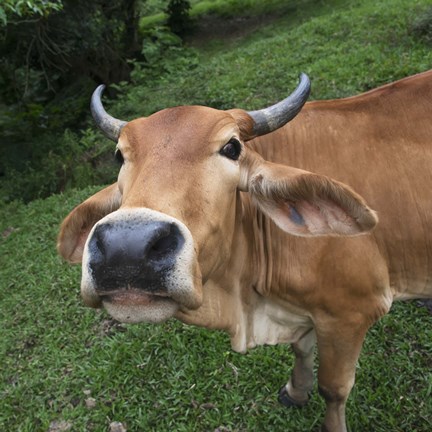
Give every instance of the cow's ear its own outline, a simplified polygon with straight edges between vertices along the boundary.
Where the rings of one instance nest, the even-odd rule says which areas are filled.
[[[98,192],[94,195],[72,210],[70,214],[66,217],[61,226],[58,238],[57,249],[60,255],[66,260],[72,263],[77,263],[81,262],[85,243],[90,232],[95,223],[108,214],[118,209],[121,203],[121,194],[116,183]]]
[[[271,218],[280,228],[289,233],[302,236],[341,235],[356,235],[369,231],[375,227],[378,221],[376,213],[367,206],[364,199],[346,185],[326,177],[290,167],[262,161],[248,177],[248,190],[261,210]]]

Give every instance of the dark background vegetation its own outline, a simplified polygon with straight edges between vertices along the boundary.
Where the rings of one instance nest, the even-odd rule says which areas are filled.
[[[114,169],[109,165],[111,147],[90,125],[88,103],[92,90],[101,82],[109,85],[108,95],[112,98],[126,90],[131,93],[157,87],[162,78],[170,82],[180,81],[186,91],[198,95],[194,98],[175,99],[183,96],[180,91],[169,100],[161,98],[172,104],[183,102],[200,103],[220,108],[230,108],[230,104],[239,101],[232,97],[234,89],[220,90],[219,95],[213,95],[213,89],[203,87],[203,75],[207,74],[209,52],[200,55],[192,46],[201,40],[209,42],[214,35],[233,34],[237,37],[250,28],[258,28],[261,22],[292,14],[301,20],[303,11],[320,14],[328,1],[269,1],[265,2],[237,1],[192,2],[195,7],[191,12],[191,2],[186,0],[97,0],[89,2],[84,0],[25,1],[17,0],[6,0],[0,9],[0,200],[7,202],[18,199],[26,202],[74,187],[82,187],[89,184],[103,184],[114,180]],[[403,31],[414,42],[431,45],[431,9],[417,9],[413,5],[411,22],[406,22]],[[136,97],[133,109],[125,109],[124,104],[117,104],[119,113],[139,115],[150,113]],[[190,90],[191,83],[186,82],[188,70],[198,75],[199,89]],[[153,109],[163,108],[162,103],[154,102]],[[357,91],[369,89],[367,82]],[[237,84],[235,80],[229,84],[233,88]]]
[[[89,100],[94,87],[104,81],[109,87],[103,103],[114,116],[128,120],[174,105],[201,104],[223,109],[236,107],[254,110],[281,99],[296,85],[298,73],[304,70],[311,78],[313,99],[345,97],[432,68],[432,0],[190,0],[83,1],[61,0],[2,0],[0,8],[0,431],[108,431],[111,421],[121,421],[129,431],[196,431],[225,432],[286,431],[307,432],[319,429],[325,406],[316,389],[307,408],[288,410],[277,403],[277,390],[287,381],[294,359],[287,346],[259,347],[244,355],[231,352],[228,335],[170,321],[161,325],[125,326],[113,321],[103,312],[83,308],[79,293],[80,268],[63,263],[54,250],[60,222],[72,208],[118,175],[113,156],[114,144],[97,132],[90,119]],[[415,302],[399,303],[369,331],[357,368],[356,383],[347,405],[348,428],[352,432],[428,432],[432,430],[432,316]]]
[[[340,1],[301,0],[289,1],[196,1],[180,0],[54,0],[5,0],[0,9],[0,201],[7,202],[17,199],[26,202],[74,187],[111,182],[114,177],[113,167],[109,164],[111,147],[90,125],[88,103],[91,94],[96,85],[103,83],[110,85],[108,95],[113,98],[126,91],[137,92],[147,87],[151,92],[162,80],[183,83],[172,99],[164,96],[150,102],[154,110],[164,107],[162,103],[200,103],[220,108],[229,108],[232,103],[253,105],[252,94],[239,98],[234,97],[239,78],[228,83],[229,88],[220,88],[217,95],[205,82],[205,74],[209,72],[211,50],[200,52],[193,48],[218,37],[238,36],[250,29],[258,29],[261,23],[285,17],[288,27],[290,14],[302,20],[309,14],[320,14],[327,7],[344,3]],[[394,23],[403,27],[394,30],[394,38],[406,37],[411,43],[431,45],[431,9],[417,8],[413,2],[410,21]],[[123,103],[118,104],[120,113],[138,115],[149,114],[145,99],[134,98],[135,109],[126,109]],[[384,68],[359,90],[378,84],[381,75],[385,79],[392,78]],[[198,80],[188,81],[187,73],[195,74]],[[252,83],[264,72],[253,72]],[[315,47],[308,52],[326,56]],[[321,78],[315,74],[314,81]],[[336,34],[335,44],[340,36]],[[292,47],[286,47],[287,54]]]
[[[29,200],[62,191],[69,187],[112,180],[111,167],[105,167],[103,144],[99,145],[92,141],[88,144],[81,140],[88,121],[88,97],[98,83],[114,84],[129,82],[133,69],[147,67],[158,68],[157,59],[146,56],[145,51],[151,52],[158,44],[159,37],[139,32],[139,17],[145,12],[146,0],[96,0],[91,2],[83,0],[30,1],[8,0],[0,9],[0,99],[0,121],[1,147],[0,159],[1,199],[8,201],[15,199]],[[187,0],[170,0],[166,2],[166,27],[162,27],[161,33],[166,33],[166,44],[182,45],[176,34],[183,35],[192,27],[188,12],[191,6]],[[114,88],[108,93],[115,95]]]

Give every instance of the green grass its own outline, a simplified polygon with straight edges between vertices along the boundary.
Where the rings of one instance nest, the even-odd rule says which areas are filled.
[[[319,99],[349,96],[415,73],[429,69],[432,65],[432,52],[430,45],[415,35],[412,29],[414,24],[430,4],[430,0],[397,0],[327,1],[299,0],[293,2],[293,10],[268,23],[252,33],[248,33],[246,22],[243,37],[225,38],[221,20],[222,32],[214,35],[211,42],[198,50],[190,48],[172,52],[162,68],[155,73],[138,72],[133,78],[133,84],[124,87],[124,93],[113,107],[115,113],[128,118],[150,114],[168,106],[196,104],[212,106],[223,109],[235,107],[254,109],[281,99],[296,85],[298,73],[302,71],[310,75],[312,82],[312,99]]]
[[[324,403],[315,390],[310,405],[302,409],[287,410],[277,403],[277,391],[288,379],[293,358],[287,346],[260,347],[244,355],[232,353],[227,334],[186,326],[172,320],[160,326],[148,325],[124,326],[113,323],[105,313],[84,308],[79,295],[80,266],[72,267],[62,262],[55,252],[55,241],[59,224],[71,208],[95,191],[95,187],[25,204],[14,203],[0,207],[0,392],[0,431],[47,431],[53,420],[69,421],[73,431],[106,431],[111,420],[125,422],[129,431],[212,431],[224,427],[229,431],[316,431],[323,417]],[[172,49],[170,59],[164,60],[162,71],[136,71],[133,84],[121,86],[121,97],[109,105],[113,114],[131,118],[174,105],[198,103],[222,108],[241,107],[254,109],[284,97],[295,85],[297,72],[307,71],[313,82],[313,98],[339,97],[353,94],[395,79],[432,68],[431,46],[412,32],[413,25],[430,5],[430,0],[323,1],[297,0],[291,12],[268,21],[252,33],[246,29],[231,39],[222,33],[213,42],[200,48]],[[350,431],[413,431],[424,432],[432,430],[432,316],[412,302],[395,304],[391,312],[370,330],[358,365],[357,382],[346,407]],[[85,401],[90,396],[96,400],[96,408],[87,409]]]
[[[268,0],[264,1],[254,0],[193,0],[189,3],[191,4],[190,16],[198,21],[202,16],[211,14],[222,17],[240,16],[245,15],[245,10],[247,15],[256,15],[271,12],[282,9],[286,9],[287,4],[286,0]],[[163,25],[167,17],[164,11],[168,2],[157,0],[153,0],[145,9],[151,13],[141,16],[140,23],[141,32],[155,25]],[[298,0],[294,0],[290,3],[298,3]]]
[[[286,346],[260,347],[242,356],[231,351],[228,336],[220,332],[212,332],[170,321],[162,325],[144,325],[126,326],[114,324],[105,313],[84,308],[79,297],[80,268],[64,264],[55,253],[55,241],[59,223],[71,208],[93,192],[95,187],[26,204],[12,204],[2,209],[0,233],[11,227],[15,230],[0,240],[1,269],[0,358],[0,431],[47,431],[51,421],[60,420],[71,422],[73,431],[106,431],[111,420],[127,423],[129,431],[212,431],[223,425],[230,431],[310,431],[316,429],[323,417],[324,403],[315,391],[309,405],[302,409],[287,410],[277,403],[277,390],[288,378],[294,357]],[[357,382],[347,407],[348,421],[352,431],[430,431],[432,426],[432,374],[430,361],[432,349],[432,316],[414,303],[396,304],[391,313],[374,326],[367,338],[357,370]],[[87,409],[85,401],[90,396],[96,400],[96,408]]]

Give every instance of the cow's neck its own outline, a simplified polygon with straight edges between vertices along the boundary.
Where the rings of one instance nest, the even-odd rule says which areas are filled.
[[[242,352],[257,345],[295,342],[312,327],[310,317],[301,309],[279,299],[272,298],[267,294],[272,283],[271,262],[272,258],[267,236],[270,222],[249,200],[246,196],[242,198],[242,217],[239,221],[232,247],[231,258],[224,274],[215,278],[211,278],[203,285],[203,305],[195,311],[178,312],[177,317],[183,322],[209,328],[225,330],[230,334],[232,348],[236,351]]]

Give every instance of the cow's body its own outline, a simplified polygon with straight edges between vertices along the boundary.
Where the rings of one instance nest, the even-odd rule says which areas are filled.
[[[179,130],[174,141],[179,142],[168,155],[164,151],[173,139],[171,124],[187,123],[191,130],[215,115],[200,108],[168,110],[128,128],[118,143],[131,160],[141,159],[140,166],[129,164],[120,175],[119,183],[101,192],[73,212],[64,223],[59,246],[61,254],[72,261],[79,261],[84,247],[83,295],[88,305],[100,306],[101,300],[110,313],[124,321],[161,320],[173,315],[185,322],[211,328],[224,329],[230,333],[233,348],[241,352],[260,344],[292,343],[297,358],[291,379],[281,392],[280,399],[285,404],[304,405],[313,384],[313,350],[317,341],[320,360],[318,375],[320,391],[328,405],[323,430],[345,431],[344,405],[354,381],[355,366],[367,329],[391,308],[392,300],[432,296],[432,236],[429,226],[432,222],[432,121],[432,72],[427,72],[352,98],[308,103],[294,121],[270,134],[250,141],[235,185],[234,165],[216,163],[211,152],[197,155],[184,146],[190,130]],[[188,282],[180,286],[180,295],[169,284],[168,292],[149,299],[136,291],[99,291],[97,280],[102,247],[97,246],[111,226],[128,223],[133,226],[138,218],[146,228],[150,222],[175,224],[187,251],[181,261],[191,268]],[[298,172],[264,163],[260,158],[332,177],[353,187],[377,212],[381,222],[371,234],[359,236],[295,237],[280,229],[302,235],[328,232],[328,227],[342,235],[368,231],[375,224],[374,217],[358,196],[344,189],[332,189],[331,196],[315,194],[311,205],[305,204],[298,190],[283,201],[272,193],[277,180],[297,178]],[[227,130],[231,120],[224,116],[204,134],[211,137],[209,148],[221,138],[215,138],[214,130]],[[137,140],[154,141],[162,129],[160,145],[138,151]],[[195,195],[202,190],[197,208],[183,205]],[[230,193],[216,194],[214,184],[220,180]],[[232,116],[247,130],[247,118],[234,112]],[[99,214],[84,222],[96,202]],[[201,177],[202,170],[214,177],[210,182]],[[163,178],[157,168],[163,162],[166,171]],[[178,178],[171,188],[165,176]],[[105,214],[109,214],[90,232],[91,226]],[[74,240],[88,235],[97,242]],[[174,273],[185,277],[184,269],[176,267]],[[146,309],[165,302],[167,307],[155,306],[149,316]],[[346,194],[350,196],[348,204],[338,198]],[[165,298],[173,299],[182,306],[176,307]],[[355,210],[342,213],[341,207]],[[281,219],[281,213],[289,215],[288,219]],[[313,190],[321,190],[317,182]],[[116,240],[121,237],[107,233]]]
[[[378,214],[380,221],[377,227],[369,236],[304,238],[285,234],[262,214],[250,200],[248,194],[241,193],[241,202],[248,216],[241,221],[244,228],[237,231],[240,252],[232,251],[233,262],[228,266],[232,270],[222,283],[219,276],[217,285],[221,285],[222,311],[213,312],[214,305],[209,305],[210,313],[202,307],[186,319],[196,324],[226,328],[228,322],[258,293],[258,320],[262,320],[262,295],[284,302],[280,309],[290,311],[287,323],[292,321],[303,327],[316,311],[325,310],[335,316],[360,313],[373,322],[386,313],[394,299],[432,297],[432,231],[428,228],[432,220],[432,126],[432,71],[414,76],[355,97],[338,100],[309,102],[293,121],[269,135],[250,141],[250,146],[267,160],[282,163],[326,175],[350,185],[361,194]],[[229,326],[234,334],[241,328],[239,340],[233,338],[233,348],[242,351],[255,344],[284,342],[299,336],[283,324],[282,329],[268,332],[268,337],[259,336],[255,342],[249,315],[239,314],[243,317]],[[236,282],[244,287],[236,296],[238,302],[224,299],[224,286],[235,286]],[[213,323],[213,317],[226,313],[226,318]],[[247,283],[240,283],[245,274],[250,278]],[[235,304],[232,310],[226,310],[226,304]],[[217,290],[213,287],[211,299]]]
[[[307,103],[299,115],[283,128],[253,142],[253,146],[266,160],[283,161],[288,164],[335,178],[353,187],[378,214],[380,222],[372,234],[376,242],[376,246],[386,265],[394,298],[430,297],[432,276],[432,233],[429,227],[432,216],[432,121],[432,72],[426,72],[351,98],[331,101],[319,101]]]

